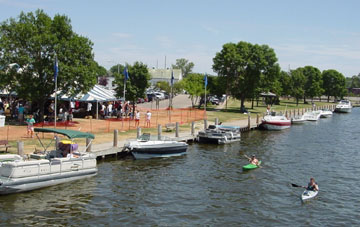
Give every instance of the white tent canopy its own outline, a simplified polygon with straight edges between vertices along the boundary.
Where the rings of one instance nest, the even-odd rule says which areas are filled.
[[[110,90],[100,85],[96,85],[86,94],[81,96],[81,98],[74,100],[82,101],[91,102],[98,101],[96,102],[107,101],[111,101],[120,100],[115,96],[115,92],[114,90]]]

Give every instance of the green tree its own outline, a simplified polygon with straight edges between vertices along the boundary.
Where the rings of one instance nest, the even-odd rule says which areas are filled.
[[[304,90],[305,88],[304,100],[304,104],[306,101],[306,97],[310,97],[312,100],[314,96],[315,97],[321,96],[323,94],[322,83],[321,73],[320,70],[315,67],[311,66],[305,66],[302,71],[304,76],[305,76],[305,83]]]
[[[110,71],[112,75],[118,74],[118,75],[122,73],[124,70],[125,66],[121,64],[117,64],[117,65],[112,66],[109,71]]]
[[[169,95],[171,92],[171,87],[167,81],[158,81],[155,85],[155,87],[168,93]]]
[[[287,96],[291,95],[292,91],[291,82],[291,76],[288,72],[282,71],[280,72],[279,81],[281,85],[281,93],[279,95],[283,96]]]
[[[181,69],[182,73],[184,78],[186,78],[189,73],[191,73],[194,66],[194,63],[189,61],[189,60],[182,58],[178,59],[176,59],[176,64],[174,65],[173,63],[172,68],[175,69]]]
[[[298,106],[299,100],[299,99],[303,98],[305,94],[305,88],[304,90],[305,82],[305,77],[303,73],[303,68],[297,68],[296,70],[292,70],[290,74],[291,80],[290,79],[291,91],[291,95],[296,99],[296,103]]]
[[[240,108],[244,109],[244,103],[246,98],[253,98],[256,92],[256,90],[260,85],[260,80],[265,87],[271,84],[271,81],[275,81],[279,73],[280,68],[277,63],[277,59],[274,50],[266,45],[253,44],[241,41],[237,44],[231,43],[224,44],[222,50],[216,54],[213,60],[213,70],[221,77],[226,77],[227,90],[230,91],[231,95],[240,100],[241,104]]]
[[[191,73],[185,78],[184,78],[182,82],[185,90],[187,91],[190,97],[192,102],[192,106],[194,107],[197,102],[199,97],[205,93],[204,88],[204,79],[203,81],[204,75],[196,73]]]
[[[345,79],[344,75],[335,70],[329,69],[331,70],[325,70],[322,72],[323,86],[324,94],[328,96],[328,103],[330,99],[330,96],[334,96],[335,101],[337,97],[343,97],[346,93],[346,86]]]
[[[88,39],[77,34],[72,30],[70,19],[63,15],[55,15],[53,20],[41,10],[37,10],[35,13],[31,12],[26,14],[22,12],[16,19],[11,18],[1,23],[0,28],[0,65],[7,66],[11,63],[17,63],[21,69],[17,71],[4,66],[1,73],[3,78],[2,82],[8,84],[12,90],[17,92],[18,96],[27,100],[34,101],[39,104],[41,121],[43,119],[44,109],[44,104],[54,92],[54,67],[55,55],[58,58],[59,72],[57,81],[59,90],[70,95],[88,91],[96,83],[97,67],[92,50],[93,43]]]
[[[133,102],[133,107],[135,107],[135,104],[138,98],[144,98],[146,90],[149,86],[150,75],[148,71],[147,66],[141,62],[135,62],[133,66],[127,64],[127,68],[129,76],[128,80],[126,80],[126,95],[125,99]],[[124,87],[125,75],[121,74],[120,75],[116,74],[115,75],[115,81],[114,81],[117,86],[115,90],[118,97],[123,97]],[[133,113],[135,110],[135,108],[133,108]]]

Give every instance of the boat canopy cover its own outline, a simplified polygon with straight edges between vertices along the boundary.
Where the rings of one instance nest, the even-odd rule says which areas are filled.
[[[88,138],[93,139],[96,137],[92,134],[74,130],[57,129],[55,128],[35,128],[34,131],[36,132],[51,133],[55,133],[59,134],[64,135],[71,139],[78,138]]]

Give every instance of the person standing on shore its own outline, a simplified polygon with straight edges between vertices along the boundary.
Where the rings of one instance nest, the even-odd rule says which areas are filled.
[[[27,126],[27,135],[28,137],[30,133],[31,137],[32,139],[33,137],[34,129],[33,125],[35,122],[34,117],[33,119],[33,115],[30,115],[28,119],[26,120]]]
[[[150,128],[151,124],[151,112],[149,111],[147,111],[146,116],[146,127]]]
[[[135,119],[135,127],[139,127],[140,118],[140,114],[139,110],[136,110]]]

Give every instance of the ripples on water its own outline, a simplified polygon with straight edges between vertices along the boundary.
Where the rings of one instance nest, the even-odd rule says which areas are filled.
[[[323,119],[316,123],[310,122],[279,132],[255,131],[243,134],[241,142],[224,146],[214,146],[198,144],[190,145],[186,156],[165,159],[145,160],[113,160],[99,163],[99,174],[95,177],[31,192],[0,197],[0,225],[83,225],[109,226],[130,225],[188,226],[193,225],[229,225],[240,224],[244,226],[263,225],[281,226],[326,225],[360,225],[360,216],[359,201],[360,185],[358,145],[360,109],[354,109],[351,114],[334,114],[333,118]],[[315,177],[320,186],[320,192],[317,198],[305,204],[299,202],[302,189],[290,187],[290,183],[305,185],[311,176]],[[263,168],[247,172],[241,170],[247,162],[242,155],[255,153],[263,162]]]

